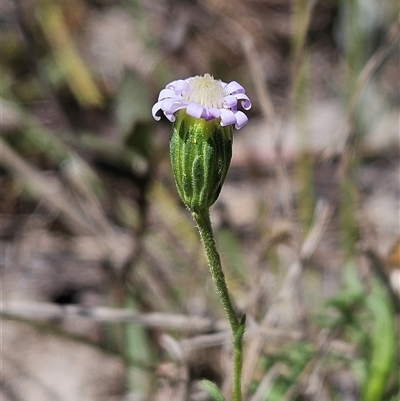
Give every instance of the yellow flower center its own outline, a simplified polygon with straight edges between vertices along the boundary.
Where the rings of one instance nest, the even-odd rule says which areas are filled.
[[[224,89],[219,81],[214,79],[211,75],[207,74],[203,76],[196,76],[189,81],[189,85],[192,93],[184,94],[184,99],[190,102],[195,102],[206,108],[216,108],[218,109],[222,107],[222,98],[225,96]]]

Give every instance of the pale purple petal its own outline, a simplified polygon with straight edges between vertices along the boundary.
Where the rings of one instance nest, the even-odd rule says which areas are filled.
[[[168,84],[167,84],[165,88],[168,89],[175,90],[175,86],[178,81],[174,81],[172,82]]]
[[[176,98],[167,98],[162,100],[162,108],[163,110],[167,110],[172,107],[175,103],[180,103],[180,100]]]
[[[163,101],[158,101],[152,108],[152,112],[153,118],[157,121],[158,121],[162,118],[158,116],[157,117],[157,113],[161,108],[161,104],[162,106]]]
[[[207,108],[202,105],[192,101],[186,101],[183,96],[184,92],[190,96],[191,90],[190,81],[194,78],[189,78],[185,80],[180,79],[169,83],[160,93],[157,101],[152,108],[152,115],[157,121],[161,119],[158,113],[160,109],[163,112],[167,119],[174,123],[175,119],[175,114],[178,110],[185,109],[187,114],[193,117],[207,121],[220,118],[220,122],[221,126],[234,125],[238,129],[244,126],[248,120],[247,116],[241,111],[237,110],[239,101],[243,109],[247,110],[251,108],[251,102],[242,86],[235,81],[228,83],[218,80],[218,84],[222,87],[226,95],[221,100],[222,109],[216,108]]]
[[[235,81],[231,81],[227,86],[225,90],[228,91],[229,94],[244,93],[245,93],[245,91],[243,87]]]
[[[172,114],[179,110],[187,107],[187,102],[177,100],[173,99],[165,99],[163,102],[161,107],[163,111],[168,113],[171,114]]]
[[[191,102],[186,108],[186,113],[191,116],[197,118],[202,118],[203,113],[205,109],[205,108],[197,103],[193,102]]]
[[[174,113],[172,113],[167,110],[163,110],[163,112],[165,116],[169,121],[173,122],[175,121],[175,117]]]
[[[246,110],[249,110],[251,107],[251,102],[247,95],[243,93],[237,93],[237,94],[225,96],[223,100],[223,105],[225,108],[229,108],[236,107],[238,100],[245,100],[241,102],[242,107]]]
[[[174,90],[170,89],[163,89],[162,91],[161,89],[158,99],[158,101],[168,98],[175,98],[176,96],[176,94]]]
[[[223,98],[223,105],[225,108],[229,108],[234,107],[237,105],[237,100],[236,96],[232,95],[228,95]]]
[[[175,115],[167,112],[164,112],[165,117],[171,122],[175,122],[176,118]]]
[[[238,129],[242,128],[248,121],[248,119],[244,112],[238,111],[235,114],[236,121],[235,128]]]
[[[153,106],[152,111],[153,116],[157,121],[161,118],[155,115],[160,109],[163,111],[166,118],[172,122],[174,122],[175,118],[174,113],[179,110],[185,108],[187,104],[185,102],[177,101],[174,99],[165,99],[159,102],[158,102]]]
[[[240,102],[242,106],[245,110],[249,110],[251,107],[251,102],[247,95],[243,94],[236,94],[235,97],[239,100],[244,100]]]
[[[179,81],[175,81],[175,85],[174,89],[176,94],[179,95],[180,95],[184,92],[188,93],[190,91],[190,87],[188,82],[184,80],[177,80]]]
[[[235,115],[233,111],[226,109],[221,109],[221,126],[225,126],[229,125],[236,124],[237,121]]]
[[[219,118],[221,114],[221,110],[219,109],[213,108],[209,108],[208,111],[208,120],[214,119],[215,118]]]
[[[166,89],[170,89],[175,90],[175,87],[179,80],[174,80],[176,81],[173,81],[170,83],[166,85]]]

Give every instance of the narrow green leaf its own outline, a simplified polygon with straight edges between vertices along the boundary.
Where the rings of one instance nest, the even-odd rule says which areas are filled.
[[[363,385],[362,392],[362,401],[381,401],[384,394],[387,382],[394,366],[396,355],[396,339],[394,323],[394,313],[389,299],[383,287],[377,280],[372,282],[372,290],[370,296],[366,299],[366,304],[372,315],[373,322],[373,326],[370,339],[370,357],[368,362],[366,379]]]
[[[226,401],[220,390],[215,383],[212,382],[208,380],[202,380],[200,384],[203,389],[210,395],[213,400],[214,401]]]

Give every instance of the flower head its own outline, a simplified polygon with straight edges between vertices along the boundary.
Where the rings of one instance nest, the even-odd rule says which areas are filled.
[[[220,119],[220,126],[235,125],[235,129],[240,129],[247,123],[248,119],[244,112],[237,109],[239,100],[243,109],[248,110],[251,108],[251,102],[242,86],[235,81],[227,83],[214,79],[209,73],[202,76],[197,76],[182,80],[176,80],[167,85],[165,89],[161,90],[157,103],[153,106],[152,111],[153,117],[157,120],[161,120],[157,114],[160,109],[171,122],[175,121],[175,114],[178,110],[185,109],[188,115],[198,119],[202,119],[208,121],[215,119]]]

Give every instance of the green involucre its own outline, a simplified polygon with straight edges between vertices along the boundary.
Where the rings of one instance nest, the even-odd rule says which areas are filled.
[[[193,212],[198,212],[207,209],[217,200],[228,171],[232,155],[232,126],[221,127],[219,119],[208,121],[188,116],[185,111],[179,111],[174,125],[170,145],[170,157],[178,193],[185,205]]]

